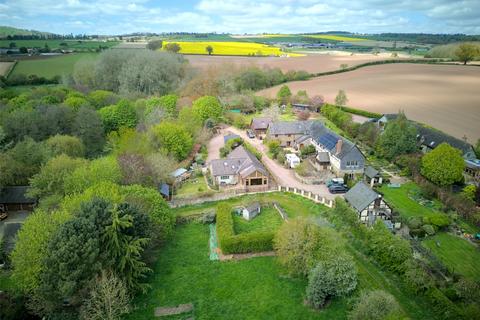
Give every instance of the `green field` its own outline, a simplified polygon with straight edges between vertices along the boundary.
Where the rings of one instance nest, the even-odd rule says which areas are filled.
[[[75,53],[59,56],[49,57],[42,59],[22,60],[18,62],[10,76],[22,74],[26,75],[33,74],[44,77],[49,78],[56,76],[60,76],[64,74],[72,74],[75,63],[81,59],[95,59],[98,55],[98,53]]]
[[[61,48],[75,50],[81,50],[96,49],[100,46],[109,48],[118,44],[118,41],[108,41],[106,42],[102,41],[80,40],[66,40],[56,39],[54,40],[0,40],[0,47],[4,47],[8,48],[10,45],[10,43],[15,43],[17,48],[23,47],[32,48],[44,48],[46,43],[51,50]],[[59,45],[66,42],[67,46],[61,46]]]
[[[363,290],[383,289],[394,295],[410,319],[434,319],[425,306],[421,304],[421,300],[401,290],[392,276],[384,273],[357,252],[352,251],[359,273],[359,288],[351,298],[334,299],[323,311],[314,311],[303,304],[306,284],[304,279],[289,277],[274,257],[264,257],[235,261],[210,261],[208,253],[209,227],[205,225],[191,223],[177,227],[175,235],[162,251],[149,281],[151,288],[147,293],[138,297],[135,301],[135,310],[125,319],[155,319],[153,315],[155,307],[175,306],[179,304],[194,303],[194,312],[180,317],[170,317],[166,319],[185,319],[193,315],[195,319],[345,319],[353,297]]]
[[[440,233],[423,241],[421,244],[431,250],[447,267],[451,271],[480,281],[480,268],[479,264],[480,260],[480,253],[479,248],[465,240],[453,235],[446,233]]]
[[[242,216],[235,214],[233,215],[234,221],[234,226],[235,234],[257,232],[262,232],[275,231],[280,227],[283,222],[283,220],[277,210],[272,206],[263,206],[261,209],[260,214],[253,219],[249,221],[245,220]]]
[[[390,188],[385,184],[378,190],[384,194],[385,200],[404,217],[408,218],[413,217],[428,217],[439,214],[445,214],[439,211],[440,204],[437,200],[423,205],[413,198],[419,193],[420,189],[414,182],[404,183],[400,188]]]

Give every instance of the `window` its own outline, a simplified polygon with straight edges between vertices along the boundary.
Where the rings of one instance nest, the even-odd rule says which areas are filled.
[[[225,180],[229,179],[231,177],[227,176],[221,176],[220,179]]]
[[[275,134],[275,137],[278,137],[278,134]]]

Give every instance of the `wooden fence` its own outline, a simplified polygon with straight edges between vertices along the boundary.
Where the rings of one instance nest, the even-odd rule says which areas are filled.
[[[277,192],[287,192],[296,194],[309,199],[315,202],[326,206],[332,208],[334,205],[334,200],[328,199],[322,196],[309,191],[287,186],[280,186],[273,188],[264,188],[266,187],[255,189],[234,189],[226,191],[220,193],[216,193],[211,196],[198,198],[182,199],[174,199],[169,203],[170,207],[175,208],[190,205],[200,204],[204,203],[224,200],[250,194],[255,194]]]

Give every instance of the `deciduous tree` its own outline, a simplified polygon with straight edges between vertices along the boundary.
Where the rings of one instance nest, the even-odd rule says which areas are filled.
[[[209,44],[206,48],[206,51],[210,56],[213,52],[213,47],[210,45]]]
[[[165,50],[174,53],[178,53],[181,49],[180,45],[177,43],[167,43],[164,47]]]
[[[280,104],[286,104],[289,102],[292,95],[292,94],[289,87],[286,85],[282,85],[277,94],[277,99]]]
[[[455,52],[456,57],[462,62],[466,65],[469,62],[473,60],[477,57],[480,56],[480,50],[478,46],[474,44],[468,43],[461,43]]]
[[[349,319],[354,320],[362,320],[366,319],[373,320],[393,319],[400,318],[401,314],[401,310],[399,305],[395,298],[389,293],[382,290],[374,290],[376,291],[363,292],[351,313],[349,315]]]
[[[465,165],[461,151],[453,147],[446,143],[442,143],[433,150],[422,157],[421,164],[421,174],[434,183],[440,186],[446,186],[451,185],[454,183],[462,181],[463,177],[463,172]]]
[[[85,147],[82,141],[77,137],[66,135],[61,135],[57,134],[57,135],[51,137],[46,140],[46,144],[49,149],[54,156],[64,154],[70,157],[83,157],[85,154]]]
[[[194,101],[192,105],[192,111],[204,124],[207,119],[211,119],[215,121],[215,122],[219,121],[223,113],[223,108],[217,98],[212,96],[204,96]]]
[[[345,254],[338,254],[328,259],[319,261],[315,267],[309,272],[308,281],[308,285],[306,291],[307,300],[313,307],[319,309],[324,306],[325,302],[329,299],[348,295],[357,287],[357,271],[353,259]]]
[[[347,96],[344,90],[339,90],[339,91],[335,99],[335,104],[338,106],[343,106],[347,104],[348,100]]]
[[[311,222],[304,219],[295,219],[287,223],[282,225],[275,237],[274,242],[274,247],[277,253],[279,261],[285,266],[288,272],[298,275],[307,275],[310,270],[321,260],[325,260],[331,257],[337,253],[342,244],[338,237],[333,230],[321,227]]]
[[[405,115],[401,111],[395,120],[389,122],[386,127],[384,133],[378,138],[378,150],[386,159],[392,160],[401,155],[411,153],[417,149],[416,130],[414,126],[409,123]]]
[[[186,158],[190,152],[193,146],[193,141],[192,137],[188,131],[181,123],[166,122],[165,121],[152,128],[152,132],[151,136],[154,146],[163,149],[167,153],[173,156],[180,161]]]

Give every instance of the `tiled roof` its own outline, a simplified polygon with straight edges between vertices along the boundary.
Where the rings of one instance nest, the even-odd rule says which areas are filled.
[[[425,145],[432,149],[436,147],[440,144],[444,142],[448,143],[451,146],[461,150],[463,154],[468,153],[472,151],[472,146],[468,143],[460,139],[458,139],[440,131],[420,124],[415,124],[417,131],[417,139],[422,143],[420,144]]]
[[[211,161],[211,165],[212,175],[216,176],[225,175],[233,175],[238,174],[245,177],[256,171],[258,171],[265,175],[269,175],[267,171],[261,162],[252,154],[246,150],[243,146],[239,146],[233,150],[228,154],[226,159],[217,159]]]
[[[354,208],[359,212],[363,211],[370,204],[380,195],[370,188],[363,182],[363,181],[359,182],[345,194],[345,200]]]
[[[293,134],[297,135],[302,134],[307,134],[311,125],[312,125],[313,121],[281,121],[277,122],[270,123],[269,129],[269,133],[274,135],[277,134],[282,135],[289,134]]]
[[[365,175],[370,178],[372,178],[376,177],[379,173],[379,171],[378,171],[374,168],[371,166],[369,166],[365,168]]]
[[[251,124],[251,129],[257,130],[258,129],[265,129],[265,131],[272,122],[272,119],[267,117],[263,117],[265,118],[253,118]]]

